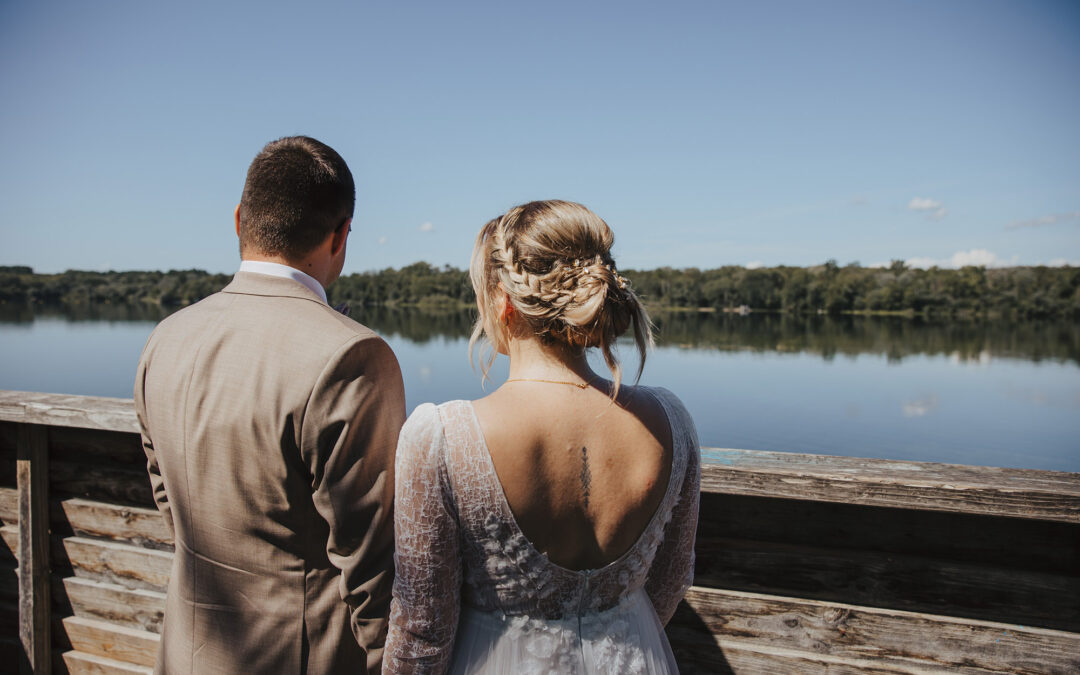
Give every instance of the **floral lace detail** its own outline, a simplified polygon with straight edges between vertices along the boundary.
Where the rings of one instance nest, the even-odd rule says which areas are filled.
[[[442,672],[449,662],[461,607],[508,617],[510,637],[527,637],[525,672],[575,672],[577,665],[570,661],[583,640],[589,643],[596,658],[605,662],[604,672],[645,672],[645,658],[629,622],[618,614],[631,594],[644,590],[662,625],[668,621],[693,578],[693,549],[698,513],[700,471],[698,443],[692,420],[679,400],[666,390],[642,387],[661,403],[671,425],[673,452],[669,484],[658,509],[636,542],[620,558],[597,570],[572,571],[553,563],[523,535],[507,502],[470,402],[456,400],[437,407],[428,404],[418,407],[401,432],[397,458],[396,529],[398,565],[384,663],[388,672]]]

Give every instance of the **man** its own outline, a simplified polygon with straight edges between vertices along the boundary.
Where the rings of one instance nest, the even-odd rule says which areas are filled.
[[[242,261],[234,280],[222,291],[164,320],[151,335],[139,362],[134,398],[156,503],[175,534],[175,551],[156,672],[163,673],[336,673],[379,672],[393,573],[392,513],[394,448],[404,417],[404,393],[399,367],[388,345],[371,331],[328,307],[324,290],[341,272],[355,201],[353,177],[343,159],[333,149],[309,137],[290,137],[269,143],[252,162],[235,219]]]

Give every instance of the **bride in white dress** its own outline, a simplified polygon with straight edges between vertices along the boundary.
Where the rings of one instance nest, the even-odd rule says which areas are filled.
[[[511,361],[508,381],[481,400],[419,405],[402,429],[397,453],[395,518],[396,572],[383,672],[551,674],[578,673],[674,673],[678,670],[663,629],[692,580],[700,481],[699,448],[694,424],[681,402],[667,390],[642,386],[620,387],[621,371],[613,351],[616,338],[631,328],[643,363],[651,335],[647,315],[609,255],[614,236],[604,221],[578,203],[551,201],[526,203],[487,223],[478,236],[470,270],[480,312],[472,343],[483,336]],[[611,382],[594,374],[586,360],[585,350],[598,347],[612,373]]]

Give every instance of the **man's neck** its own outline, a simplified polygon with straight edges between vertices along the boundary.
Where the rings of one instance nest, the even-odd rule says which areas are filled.
[[[263,262],[273,263],[287,266],[302,272],[318,281],[321,286],[326,287],[326,271],[322,269],[311,260],[290,260],[280,256],[257,253],[242,252],[241,257],[242,261]]]
[[[240,264],[239,271],[245,273],[252,273],[278,277],[288,278],[300,283],[308,288],[324,302],[328,302],[325,289],[321,282],[296,267],[271,260],[257,260],[245,259]]]

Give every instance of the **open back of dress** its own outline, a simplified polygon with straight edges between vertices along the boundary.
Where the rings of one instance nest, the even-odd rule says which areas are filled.
[[[553,563],[523,535],[504,496],[471,403],[465,401],[419,406],[403,428],[398,448],[396,517],[397,569],[385,661],[390,672],[521,673],[658,673],[678,672],[663,629],[692,580],[694,539],[698,512],[700,471],[698,439],[691,418],[679,400],[667,390],[642,387],[660,401],[672,428],[672,464],[668,486],[660,505],[637,541],[619,558],[597,570],[570,570]]]

